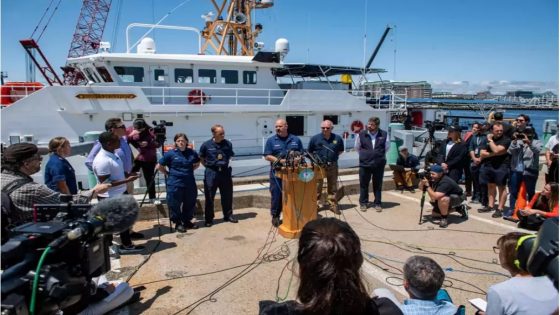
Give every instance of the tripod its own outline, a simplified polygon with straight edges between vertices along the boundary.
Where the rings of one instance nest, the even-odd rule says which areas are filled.
[[[419,222],[418,224],[421,225],[423,222],[423,212],[428,186],[424,186],[422,190],[422,195],[420,203],[421,209],[420,213]]]
[[[434,138],[434,134],[435,130],[430,129],[426,132],[428,132],[428,137],[425,141],[423,146],[418,157],[419,160],[421,160],[425,151],[429,144],[429,152],[433,151],[435,139]]]

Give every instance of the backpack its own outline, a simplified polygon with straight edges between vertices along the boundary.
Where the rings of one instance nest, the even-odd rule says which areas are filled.
[[[2,231],[1,236],[1,244],[4,244],[9,238],[9,231],[12,226],[13,222],[12,223],[13,212],[18,209],[14,204],[10,196],[11,193],[31,181],[27,178],[23,178],[14,181],[2,188],[1,193],[1,227]]]

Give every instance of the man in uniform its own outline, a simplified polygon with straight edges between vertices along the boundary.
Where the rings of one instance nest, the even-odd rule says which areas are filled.
[[[267,140],[263,154],[264,158],[271,163],[271,166],[269,182],[271,195],[271,208],[272,224],[277,228],[280,224],[280,216],[282,209],[282,183],[281,179],[277,178],[275,174],[275,168],[284,165],[290,151],[298,152],[299,154],[303,153],[303,145],[300,139],[296,136],[288,133],[288,123],[283,119],[278,119],[275,123],[276,135],[272,136]]]
[[[234,155],[231,142],[225,139],[225,132],[223,126],[216,124],[211,127],[213,138],[203,143],[200,148],[199,155],[201,162],[205,167],[204,180],[205,206],[205,227],[212,227],[214,215],[214,199],[218,188],[220,189],[220,193],[223,216],[225,222],[237,223],[239,221],[233,217],[232,206],[233,185],[232,182],[232,170],[229,166],[230,161]]]
[[[322,176],[327,178],[327,185],[328,201],[330,204],[331,210],[336,214],[341,214],[338,209],[336,197],[338,173],[338,164],[337,164],[339,156],[344,151],[343,140],[339,135],[332,133],[333,124],[331,120],[326,120],[321,123],[321,132],[311,138],[308,147],[308,152],[311,154],[316,154],[324,165],[325,172]],[[323,179],[317,180],[317,200],[319,201],[321,197],[323,189]]]
[[[374,206],[377,212],[382,212],[381,199],[382,183],[383,179],[384,169],[386,162],[386,153],[389,149],[390,144],[387,132],[379,128],[380,120],[378,117],[372,117],[368,119],[367,129],[361,131],[356,139],[355,145],[355,149],[359,154],[359,173],[360,193],[359,202],[361,211],[367,211],[369,200],[369,183],[373,180]]]

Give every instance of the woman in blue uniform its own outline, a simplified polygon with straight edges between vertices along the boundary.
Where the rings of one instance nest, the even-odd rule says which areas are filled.
[[[74,169],[66,159],[71,153],[71,149],[70,142],[65,137],[55,137],[49,141],[49,150],[51,153],[45,168],[44,181],[49,188],[63,194],[77,194],[77,183]]]
[[[199,167],[200,161],[198,154],[193,150],[187,147],[189,141],[185,133],[179,133],[174,136],[175,149],[166,152],[160,160],[157,166],[158,170],[167,176],[167,201],[170,212],[170,220],[176,224],[176,230],[181,233],[186,232],[186,229],[198,229],[197,225],[191,222],[194,215],[197,193],[197,189],[194,174],[194,170]]]

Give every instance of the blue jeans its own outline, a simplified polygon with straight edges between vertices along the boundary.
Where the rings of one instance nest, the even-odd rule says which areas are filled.
[[[510,191],[510,205],[509,210],[505,211],[504,216],[509,216],[513,215],[519,192],[522,182],[525,182],[527,193],[527,200],[530,201],[535,193],[537,178],[536,176],[527,175],[523,175],[523,172],[512,171],[510,174],[509,193]]]
[[[370,181],[373,181],[372,185],[374,194],[374,206],[381,206],[381,198],[382,184],[384,172],[384,165],[373,167],[367,167],[359,166],[359,176],[360,194],[359,201],[360,205],[366,205],[369,201],[369,185]]]

